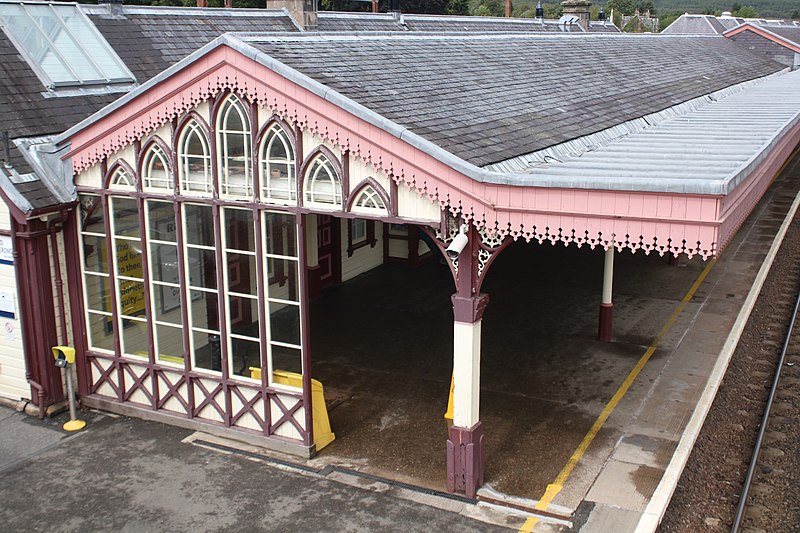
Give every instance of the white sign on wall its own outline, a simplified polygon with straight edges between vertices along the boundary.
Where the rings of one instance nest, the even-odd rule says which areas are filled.
[[[0,263],[5,264],[13,264],[13,242],[11,236],[0,236]]]

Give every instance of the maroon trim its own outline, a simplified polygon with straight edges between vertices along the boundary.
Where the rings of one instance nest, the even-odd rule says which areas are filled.
[[[389,210],[389,214],[393,217],[397,217],[399,212],[399,197],[398,184],[392,176],[390,176],[390,188],[389,193],[390,197],[390,201],[388,205]]]
[[[610,303],[601,303],[599,310],[598,341],[607,342],[611,341],[612,337],[613,306],[614,305]]]
[[[52,274],[50,268],[48,238],[50,231],[44,222],[38,219],[32,219],[25,225],[21,225],[15,220],[11,220],[15,268],[19,307],[22,340],[27,380],[31,387],[32,398],[36,398],[40,408],[39,417],[44,416],[44,408],[48,405],[64,400],[64,396],[61,383],[61,376],[52,359],[51,348],[58,343],[51,282]]]
[[[348,241],[347,252],[348,257],[352,257],[355,251],[356,250],[367,246],[374,247],[377,242],[375,236],[375,220],[359,219],[347,219],[347,237]],[[357,243],[353,243],[353,225],[355,220],[364,220],[366,224],[366,231],[364,240]]]
[[[349,151],[344,151],[342,154],[342,162],[341,183],[340,181],[342,196],[343,211],[345,206],[349,205],[351,196],[350,189],[350,155]]]
[[[255,133],[258,129],[258,119],[259,115],[257,103],[252,102],[244,101],[245,111],[249,119],[250,137],[250,152],[251,166],[250,164],[252,188],[252,196],[256,202],[260,199],[261,180],[260,177],[260,160],[257,139]]]
[[[303,384],[302,401],[305,408],[305,431],[300,431],[303,436],[305,445],[310,446],[314,444],[313,425],[312,382],[311,350],[310,335],[309,299],[308,282],[308,269],[299,267],[300,287],[301,338],[302,380]],[[306,215],[297,218],[297,231],[298,265],[302,266],[307,264],[306,236],[305,232],[306,224]]]
[[[157,380],[161,380],[165,382],[168,390],[162,396],[159,393],[156,410],[163,409],[167,401],[172,398],[176,398],[184,408],[186,417],[191,418],[192,410],[189,402],[180,395],[180,387],[186,384],[187,397],[192,386],[189,386],[186,374],[180,375],[178,380],[174,383],[170,380],[166,371],[157,367],[154,371]],[[174,371],[171,373],[180,373]]]
[[[479,422],[470,428],[464,428],[453,426],[449,427],[449,437],[447,443],[447,484],[449,492],[464,491],[468,498],[475,498],[478,489],[484,482],[484,438],[482,424]]]

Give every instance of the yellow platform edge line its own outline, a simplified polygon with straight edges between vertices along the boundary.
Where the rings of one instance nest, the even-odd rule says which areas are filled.
[[[709,262],[678,305],[642,356],[605,407],[559,474],[553,482],[547,486],[545,493],[533,509],[545,511],[556,496],[562,490],[563,486],[582,457],[618,404],[655,351],[664,337],[669,331],[708,275],[718,258],[714,257]],[[523,533],[531,533],[540,519],[534,516],[529,516],[518,532]]]

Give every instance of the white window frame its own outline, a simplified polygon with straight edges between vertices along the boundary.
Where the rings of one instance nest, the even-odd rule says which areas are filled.
[[[343,199],[341,178],[339,177],[333,164],[327,156],[323,154],[319,154],[312,161],[308,167],[304,180],[304,199],[306,205],[326,209],[333,209],[340,210],[343,205]],[[323,182],[331,189],[328,191],[317,190]],[[330,202],[321,200],[320,197],[325,198],[331,198]],[[324,172],[325,176],[321,176]]]
[[[262,200],[266,202],[285,205],[297,205],[296,179],[297,181],[293,147],[284,129],[278,124],[273,124],[266,132],[261,144],[259,162],[260,180],[262,188],[261,195]],[[287,159],[270,158],[271,149],[274,142],[281,142],[287,155]],[[276,178],[272,176],[272,165],[285,165],[288,170],[287,176],[281,176]],[[276,180],[285,183],[285,187],[279,187],[274,184]]]
[[[251,132],[249,116],[241,100],[231,93],[225,99],[220,106],[216,123],[218,169],[220,169],[220,195],[228,197],[253,197],[253,186],[251,143]],[[243,144],[244,152],[244,175],[231,176],[231,163],[235,156],[228,155],[231,136],[240,136]],[[228,129],[227,125],[232,113],[236,113],[244,126],[243,130]]]
[[[213,194],[213,181],[209,141],[204,131],[198,122],[193,117],[184,124],[179,135],[177,145],[177,156],[180,187],[181,192],[186,195],[209,196]],[[190,159],[202,162],[203,168],[203,177],[202,181],[191,178],[189,170]],[[198,137],[203,150],[203,154],[192,154],[188,152],[189,141],[192,134]]]
[[[163,149],[156,143],[152,143],[148,148],[142,159],[141,176],[143,188],[148,190],[173,192],[174,188],[174,180],[168,160],[168,158]],[[165,178],[158,177],[158,178],[153,177],[154,167],[156,161],[160,161],[164,168]],[[156,185],[156,183],[162,184],[164,185]]]
[[[95,346],[93,342],[90,315],[95,315],[105,317],[110,323],[114,320],[112,310],[102,311],[90,310],[88,290],[86,281],[88,276],[99,278],[103,280],[104,285],[108,290],[109,297],[113,299],[112,290],[110,283],[110,272],[97,272],[89,270],[86,265],[83,249],[86,244],[84,238],[85,236],[98,237],[102,239],[103,244],[106,249],[97,251],[102,256],[106,256],[106,268],[110,270],[111,266],[107,256],[107,248],[109,236],[105,232],[105,223],[104,226],[104,233],[80,230],[81,248],[80,258],[81,270],[83,277],[83,297],[87,334],[88,346],[90,350],[101,353],[114,354],[116,349],[108,349]],[[103,220],[106,219],[102,196],[91,194],[81,194],[81,196],[96,198],[100,204],[98,208],[103,214]],[[109,299],[109,306],[113,303]],[[105,298],[104,293],[101,297]],[[83,220],[78,222],[82,224]]]

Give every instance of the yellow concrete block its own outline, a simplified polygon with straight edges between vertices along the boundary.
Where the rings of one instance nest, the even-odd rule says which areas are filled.
[[[312,403],[313,431],[316,450],[319,451],[335,440],[335,435],[331,430],[326,403],[324,397],[324,389],[322,384],[317,380],[311,379],[312,395]],[[273,370],[273,383],[294,387],[302,389],[302,374],[278,370]],[[251,378],[256,379],[261,379],[261,369],[256,367],[250,367]]]

